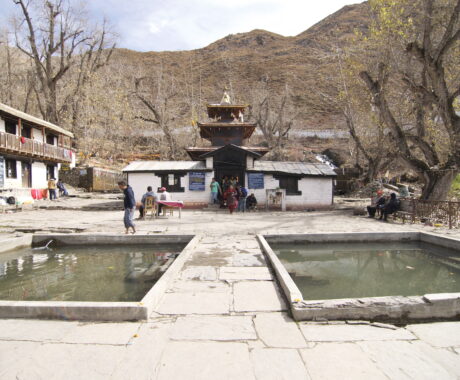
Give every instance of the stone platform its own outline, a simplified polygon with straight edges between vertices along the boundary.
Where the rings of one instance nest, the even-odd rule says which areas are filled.
[[[144,233],[200,234],[200,240],[182,269],[165,292],[161,301],[145,322],[107,323],[25,320],[0,320],[0,379],[7,379],[222,379],[444,379],[460,379],[460,322],[447,322],[413,325],[400,328],[390,325],[362,322],[296,323],[288,315],[283,297],[258,244],[255,233],[266,233],[389,230],[419,230],[424,227],[382,223],[341,213],[262,213],[231,216],[209,212],[185,211],[180,220],[176,217],[138,222],[138,229]],[[122,231],[122,212],[57,211],[41,211],[17,213],[12,221],[0,215],[4,238],[12,235],[17,226],[27,227],[37,223],[46,228],[84,227],[89,232],[108,232],[118,228]],[[443,231],[455,236],[459,231]]]

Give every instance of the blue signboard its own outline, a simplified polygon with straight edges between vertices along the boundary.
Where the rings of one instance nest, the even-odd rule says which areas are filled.
[[[189,190],[192,191],[205,191],[205,172],[190,172],[189,175]]]
[[[264,173],[248,173],[248,188],[251,189],[264,189]]]

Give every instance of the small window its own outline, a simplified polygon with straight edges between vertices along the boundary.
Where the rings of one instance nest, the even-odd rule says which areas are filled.
[[[8,178],[17,178],[17,161],[15,160],[7,159],[5,160],[6,176]]]
[[[284,176],[286,177],[278,177],[279,183],[279,187],[286,190],[286,195],[302,195],[302,192],[298,190],[298,182],[300,178],[298,177],[288,176]]]
[[[32,135],[32,128],[24,125],[22,128],[21,135],[22,136],[31,139]]]
[[[54,145],[55,143],[55,136],[51,134],[47,134],[46,137],[46,143],[50,145]]]
[[[47,172],[47,177],[48,181],[49,179],[56,178],[55,175],[55,170],[56,166],[54,165],[48,165],[46,166]]]
[[[167,191],[171,193],[176,192],[185,192],[185,191],[184,187],[181,187],[181,179],[183,176],[182,174],[174,173],[170,173],[166,174],[162,174],[156,175],[161,178],[161,187],[165,187]]]
[[[9,120],[5,120],[5,132],[7,133],[16,135],[17,128],[16,126],[16,122]]]

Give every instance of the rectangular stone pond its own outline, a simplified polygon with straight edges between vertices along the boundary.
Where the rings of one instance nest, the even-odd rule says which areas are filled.
[[[28,238],[19,238],[16,242],[16,249],[0,253],[0,317],[51,318],[89,320],[130,320],[147,319],[150,309],[156,305],[167,286],[181,268],[192,245],[193,237],[168,235],[156,236],[134,236],[78,234],[74,235],[36,235]],[[49,242],[48,248],[43,248]]]
[[[282,235],[259,236],[260,241],[290,304],[294,318],[298,320],[331,319],[359,319],[405,321],[439,319],[454,319],[460,317],[460,240],[452,239],[432,234],[413,232],[373,233]]]

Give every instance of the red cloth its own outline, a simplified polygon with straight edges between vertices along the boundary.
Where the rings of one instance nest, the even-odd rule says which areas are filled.
[[[166,206],[171,207],[183,208],[184,206],[183,202],[181,201],[159,201],[156,203],[162,204]]]
[[[26,140],[25,137],[22,136],[20,139],[20,142],[23,144],[25,144]]]

